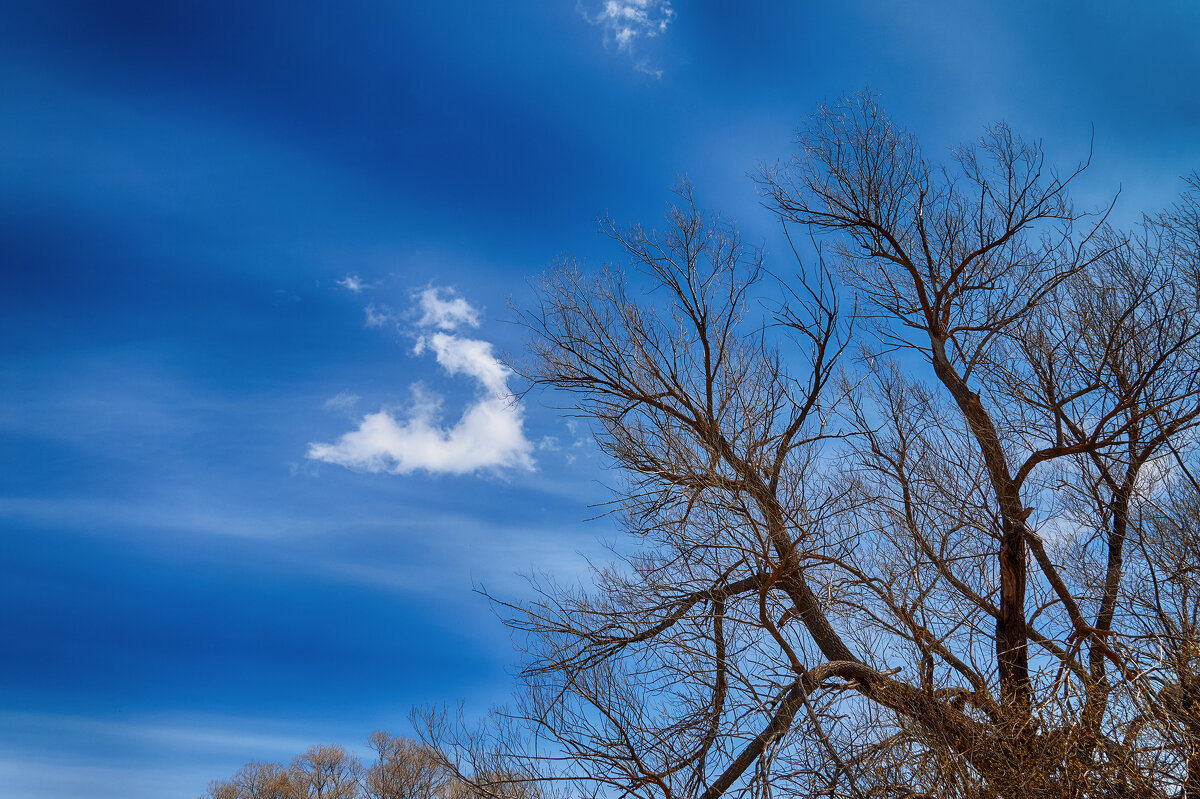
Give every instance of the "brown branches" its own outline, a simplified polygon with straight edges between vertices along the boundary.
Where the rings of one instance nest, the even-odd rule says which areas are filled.
[[[762,253],[744,245],[731,225],[699,211],[686,185],[662,232],[607,227],[629,264],[590,275],[569,261],[539,284],[539,304],[522,317],[532,336],[526,378],[566,395],[572,409],[592,419],[600,448],[624,477],[616,508],[638,547],[579,591],[548,585],[531,603],[507,605],[525,654],[518,702],[487,732],[457,738],[481,770],[568,782],[576,791],[665,798],[787,792],[818,796],[1165,796],[1200,773],[1192,707],[1194,615],[1200,575],[1157,551],[1190,540],[1190,517],[1165,501],[1176,492],[1200,493],[1169,476],[1187,463],[1200,413],[1200,280],[1196,192],[1131,235],[1108,229],[1105,210],[1091,216],[1074,211],[1067,190],[1086,163],[1061,175],[1047,164],[1042,148],[997,125],[942,167],[926,161],[914,137],[893,124],[870,95],[820,109],[800,135],[798,156],[759,178],[769,204],[787,226],[804,226],[819,246],[814,265],[773,286]],[[446,726],[432,726],[434,739],[453,742]],[[845,306],[874,327],[850,325]],[[844,357],[851,342],[861,349],[856,364]]]

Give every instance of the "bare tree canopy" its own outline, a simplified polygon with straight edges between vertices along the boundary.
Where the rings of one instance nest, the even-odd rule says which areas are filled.
[[[1084,165],[1062,173],[1046,163],[1042,148],[999,124],[941,165],[926,160],[915,138],[890,120],[869,94],[820,108],[800,132],[796,157],[758,176],[765,198],[792,237],[811,236],[821,254],[794,277],[781,275],[725,221],[699,211],[685,185],[663,231],[609,229],[642,285],[615,267],[592,273],[571,262],[546,277],[525,322],[533,335],[528,379],[567,392],[622,477],[615,500],[634,551],[595,573],[591,590],[543,584],[536,600],[510,609],[526,657],[517,702],[476,733],[430,712],[426,733],[481,790],[542,778],[574,793],[664,798],[791,795],[819,797],[1200,797],[1200,487],[1193,478],[1194,431],[1200,420],[1200,188],[1193,177],[1177,206],[1125,232],[1073,207],[1068,191]]]

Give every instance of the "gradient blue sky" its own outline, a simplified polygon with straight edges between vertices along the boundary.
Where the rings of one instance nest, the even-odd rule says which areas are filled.
[[[788,154],[794,129],[819,101],[871,86],[935,158],[997,118],[1036,138],[1065,166],[1085,156],[1094,125],[1094,160],[1075,197],[1092,206],[1122,187],[1117,220],[1167,205],[1182,187],[1177,177],[1200,166],[1200,4],[1192,2],[696,2],[648,0],[646,25],[610,25],[599,2],[78,2],[0,3],[0,264],[0,787],[4,797],[193,797],[249,759],[287,759],[314,742],[359,746],[379,726],[404,734],[411,705],[463,699],[474,712],[505,699],[513,653],[505,631],[473,584],[520,598],[519,571],[546,570],[573,581],[612,526],[585,522],[607,476],[583,429],[570,426],[544,394],[527,397],[521,416],[500,419],[517,441],[456,440],[480,465],[465,475],[427,434],[489,401],[487,343],[518,353],[523,339],[505,304],[529,299],[525,279],[570,252],[596,264],[615,254],[596,230],[597,215],[655,222],[678,175],[689,174],[702,203],[738,219],[747,237],[781,254],[776,229],[746,173]],[[332,444],[380,411],[418,453],[398,462],[369,437],[338,450],[348,467],[310,457],[312,443]],[[414,306],[427,289],[476,309],[478,326],[443,322],[443,351],[463,355],[456,375],[437,363],[433,324]],[[441,398],[441,417],[413,412],[415,382],[423,399]]]

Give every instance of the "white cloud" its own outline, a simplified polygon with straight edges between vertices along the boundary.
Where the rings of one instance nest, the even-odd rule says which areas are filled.
[[[453,330],[463,324],[473,327],[479,327],[478,311],[463,298],[454,296],[452,290],[432,286],[420,292],[417,296],[418,306],[422,313],[418,325],[425,327],[433,326],[445,330]],[[443,292],[447,294],[447,299],[442,297]]]
[[[464,300],[442,289],[431,288],[419,293],[418,304],[423,313],[419,326],[444,329],[419,338],[413,354],[420,355],[431,350],[447,375],[472,377],[478,388],[476,396],[453,425],[443,425],[441,417],[441,399],[416,384],[411,405],[398,413],[386,408],[363,417],[357,429],[344,434],[333,444],[314,443],[309,446],[308,458],[366,471],[408,474],[418,470],[444,474],[466,474],[482,470],[512,468],[533,469],[532,444],[524,436],[522,408],[507,388],[511,371],[497,359],[489,342],[444,332],[461,324],[478,325],[478,312]]]
[[[648,59],[643,59],[634,63],[634,70],[654,77],[657,79],[661,79],[664,71],[660,68],[656,68],[651,66]]]
[[[390,311],[386,308],[377,308],[375,305],[371,304],[364,309],[365,315],[365,323],[367,327],[380,327],[389,322],[392,318]]]
[[[641,40],[654,38],[665,33],[676,14],[669,0],[605,0],[600,4],[591,3],[591,10],[580,3],[580,12],[590,24],[599,26],[603,29],[606,42],[615,43],[618,50],[634,54],[636,44]],[[662,70],[651,67],[648,59],[643,57],[634,62],[634,68],[638,71],[661,78]]]
[[[335,410],[346,411],[353,407],[359,401],[360,396],[347,391],[343,391],[325,401],[324,408],[331,410]]]
[[[343,279],[336,281],[337,285],[341,286],[353,293],[360,293],[366,286],[358,275],[348,275]]]

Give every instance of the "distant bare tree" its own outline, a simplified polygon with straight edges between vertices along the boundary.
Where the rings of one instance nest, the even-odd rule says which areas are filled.
[[[201,799],[240,799],[244,796],[231,781],[214,780],[210,782],[207,790]]]
[[[762,190],[788,232],[812,235],[818,256],[795,279],[770,280],[761,252],[742,243],[732,225],[698,211],[686,185],[664,231],[609,229],[635,270],[587,272],[571,261],[546,278],[525,321],[533,335],[529,380],[569,393],[574,411],[592,420],[598,445],[620,472],[615,507],[632,543],[616,563],[596,571],[591,590],[538,582],[538,599],[508,608],[527,653],[517,701],[481,733],[469,733],[436,712],[423,715],[426,734],[480,791],[541,778],[587,795],[714,799],[719,796],[938,797],[1200,797],[1200,683],[1197,670],[1200,490],[1188,471],[1200,409],[1200,190],[1194,178],[1179,205],[1126,234],[1074,209],[1067,191],[1084,166],[1060,174],[1046,163],[1042,149],[999,124],[941,166],[927,162],[916,141],[864,94],[820,109],[799,135],[797,157],[760,175]]]
[[[369,799],[445,799],[452,794],[450,787],[452,776],[428,747],[418,742],[406,738],[393,736],[383,730],[371,734],[368,744],[378,757],[364,772],[362,781],[365,795]]]
[[[296,795],[290,772],[278,763],[254,762],[246,765],[237,771],[229,781],[216,781],[210,784],[207,799],[292,799]]]
[[[316,745],[295,758],[289,767],[274,763],[253,762],[243,767],[228,781],[213,781],[203,799],[357,799],[359,795],[359,779],[362,769],[361,763],[341,746]]]
[[[287,769],[276,763],[252,763],[241,770],[234,778],[234,782],[248,799],[292,799],[297,793],[292,773]]]
[[[294,759],[290,769],[290,775],[295,799],[355,799],[358,795],[358,785],[362,764],[339,745],[316,745]]]
[[[355,755],[338,746],[314,746],[294,759],[288,767],[275,763],[252,762],[238,770],[230,780],[212,782],[204,799],[385,799],[465,799],[470,793],[438,754],[420,742],[378,731],[368,738],[368,746],[376,755],[376,760],[365,767]]]

